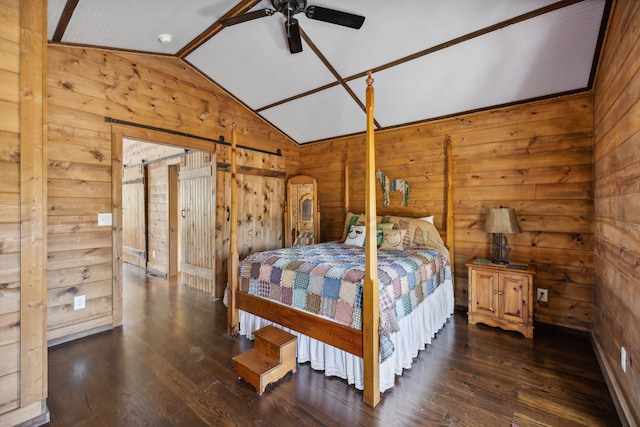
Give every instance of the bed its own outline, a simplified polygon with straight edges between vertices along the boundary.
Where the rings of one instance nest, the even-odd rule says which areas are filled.
[[[352,233],[357,226],[363,234],[364,244],[356,244],[347,237],[344,241],[251,254],[240,264],[238,260],[235,209],[231,210],[228,307],[229,311],[229,333],[252,337],[252,332],[268,324],[275,324],[298,335],[298,362],[310,362],[314,369],[324,370],[326,375],[340,376],[363,391],[363,400],[367,405],[376,406],[380,399],[380,393],[394,386],[395,376],[410,367],[419,350],[423,350],[452,313],[454,307],[451,233],[447,233],[447,249],[434,225],[424,220],[396,217],[377,217],[375,203],[375,159],[373,133],[373,80],[369,74],[367,81],[367,165],[365,214],[357,217],[363,224],[354,223],[352,214],[346,214],[345,230]],[[235,126],[232,130],[232,181],[235,177]],[[393,224],[383,230],[384,239],[378,251],[378,228],[380,223]],[[451,202],[447,200],[447,229],[452,223]],[[235,207],[235,185],[232,185],[231,202]],[[448,157],[448,184],[450,184],[450,161]],[[447,197],[452,196],[448,185]],[[447,143],[447,155],[451,147]],[[332,265],[324,264],[331,259]]]

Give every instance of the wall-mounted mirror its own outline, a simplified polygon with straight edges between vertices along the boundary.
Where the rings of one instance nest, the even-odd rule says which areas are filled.
[[[290,247],[296,245],[300,245],[318,243],[320,229],[319,210],[317,198],[317,184],[315,179],[309,176],[303,175],[300,175],[290,178],[287,184],[287,200],[285,212],[285,246]]]

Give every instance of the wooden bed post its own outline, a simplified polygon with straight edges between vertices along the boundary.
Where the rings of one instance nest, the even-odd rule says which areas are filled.
[[[344,201],[345,215],[347,215],[349,211],[349,206],[350,202],[349,197],[349,165],[348,146],[345,152],[344,162],[345,178],[345,192]]]
[[[238,310],[236,304],[236,294],[238,287],[238,276],[239,260],[237,236],[237,203],[236,162],[236,126],[235,121],[232,124],[231,153],[231,198],[230,202],[231,206],[230,211],[230,246],[228,260],[228,333],[235,336],[239,331],[239,325]]]
[[[379,289],[377,251],[375,173],[374,109],[374,102],[373,79],[369,71],[367,80],[366,99],[367,120],[366,137],[366,170],[365,215],[366,219],[365,274],[363,286],[363,352],[364,374],[364,402],[374,408],[380,401],[379,377],[379,318],[380,314],[379,299]]]
[[[451,137],[447,134],[446,139],[447,177],[447,205],[446,228],[446,245],[449,251],[451,272],[453,279],[454,273],[455,262],[454,245],[454,215],[453,186],[452,177],[453,173],[452,168],[452,148]]]

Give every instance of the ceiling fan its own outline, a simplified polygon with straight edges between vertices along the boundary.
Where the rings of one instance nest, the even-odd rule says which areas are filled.
[[[302,45],[298,20],[293,17],[296,14],[303,12],[308,18],[321,21],[357,29],[361,28],[366,17],[332,9],[311,5],[307,7],[307,0],[271,0],[274,9],[266,8],[227,18],[222,19],[218,22],[224,26],[229,26],[256,19],[272,15],[276,12],[279,12],[286,16],[285,29],[291,54],[302,52]]]

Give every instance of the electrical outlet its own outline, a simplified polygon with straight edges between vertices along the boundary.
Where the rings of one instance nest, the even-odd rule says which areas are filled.
[[[542,288],[538,288],[537,291],[537,301],[540,302],[548,302],[548,293],[547,289]]]
[[[78,296],[74,296],[74,310],[78,310],[86,308],[86,304],[85,295],[80,295]]]
[[[156,255],[155,254],[155,250],[152,250],[152,256],[154,259]]]
[[[626,350],[624,346],[621,346],[621,365],[623,372],[627,373],[626,372],[626,363],[627,357]]]

